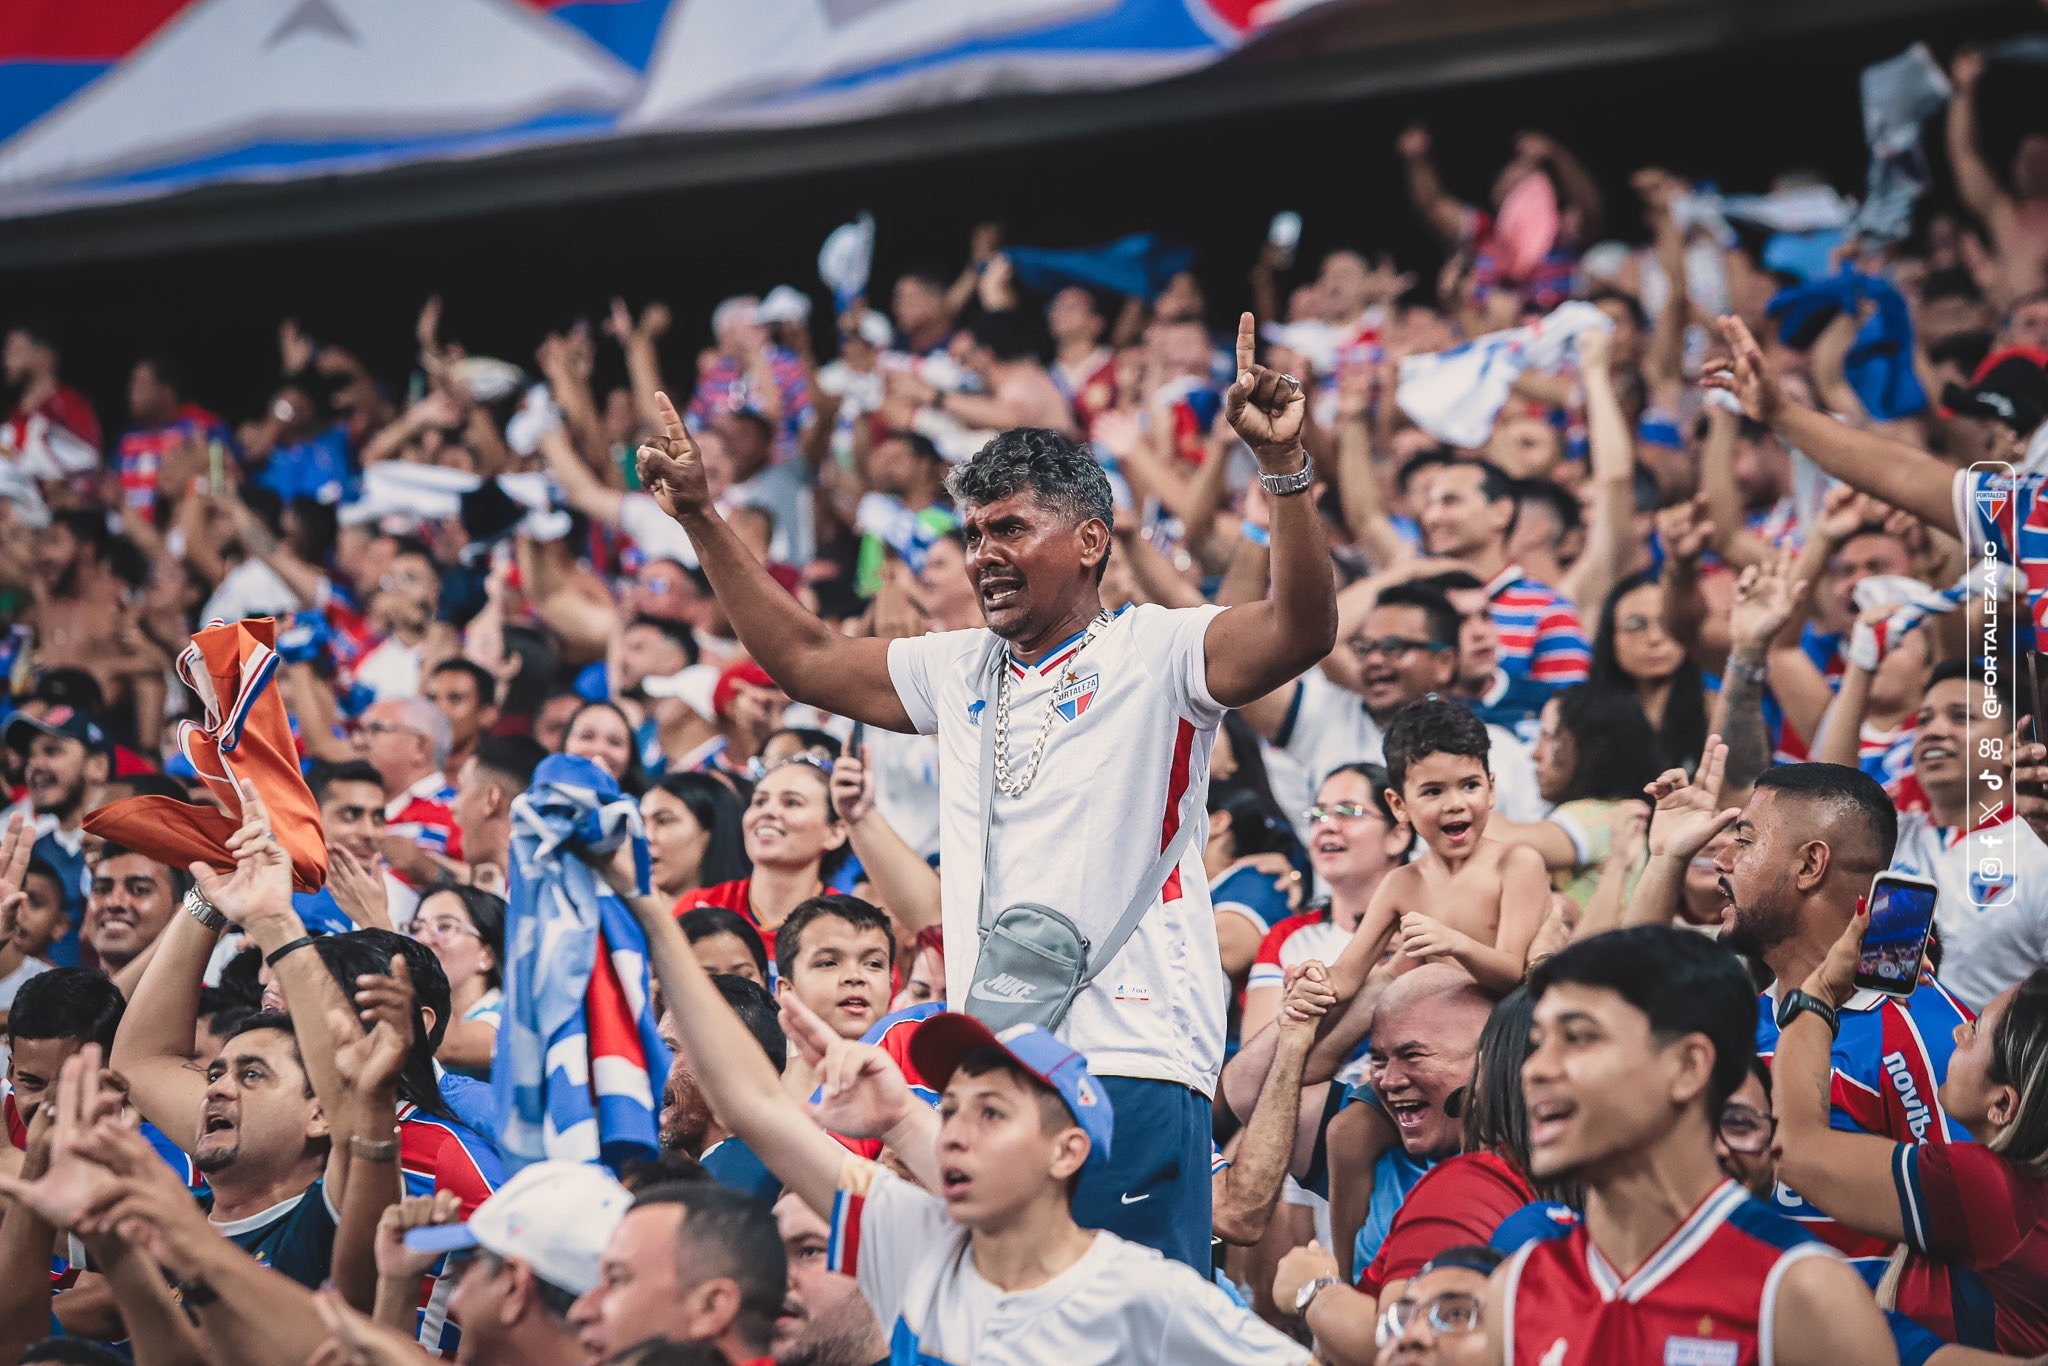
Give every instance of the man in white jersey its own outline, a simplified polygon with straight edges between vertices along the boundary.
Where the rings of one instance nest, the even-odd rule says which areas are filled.
[[[1135,1130],[1117,1123],[1106,1086],[1075,1050],[1035,1024],[1016,1024],[999,1038],[970,1016],[944,1012],[920,1022],[908,1045],[912,1064],[943,1096],[936,1110],[913,1096],[888,1052],[839,1039],[820,1062],[821,1095],[808,1112],[787,1090],[656,899],[633,902],[664,997],[677,1017],[693,1023],[679,1038],[680,1053],[712,1105],[795,1195],[830,1223],[829,1267],[855,1278],[890,1343],[890,1362],[949,1366],[1302,1366],[1310,1354],[1236,1304],[1205,1276],[1130,1241],[1077,1225],[1072,1207],[1076,1185]],[[850,1152],[820,1126],[881,1138],[918,1184]]]
[[[1224,711],[1270,693],[1329,653],[1336,625],[1326,537],[1307,493],[1313,477],[1300,441],[1305,402],[1298,382],[1255,365],[1254,320],[1245,314],[1238,335],[1239,378],[1225,397],[1230,422],[1255,453],[1271,505],[1272,596],[1235,607],[1104,609],[1100,586],[1110,548],[1111,492],[1090,452],[1043,428],[1006,431],[953,471],[948,487],[962,515],[968,566],[987,627],[887,642],[846,638],[802,609],[752,558],[713,508],[689,433],[665,407],[666,437],[640,451],[640,481],[679,521],[744,644],[792,697],[877,726],[940,737],[942,885],[950,999],[972,1006],[981,913],[1032,902],[1066,915],[1093,944],[1105,940],[1175,837],[1198,835],[1204,820],[1208,758]],[[1074,1001],[1058,1034],[1089,1057],[1124,1125],[1112,1157],[1084,1175],[1075,1216],[1205,1269],[1210,1259],[1210,1100],[1222,1058],[1226,1009],[1199,838],[1182,838],[1180,856],[1134,932]],[[981,725],[993,724],[993,774],[983,775]],[[986,858],[981,821],[984,777],[992,780]]]
[[[1918,712],[1912,738],[1913,774],[1928,799],[1929,811],[1902,812],[1891,868],[1933,880],[1939,888],[1934,915],[1942,949],[1939,978],[1965,1005],[1978,1012],[2048,958],[2048,848],[2025,822],[2011,819],[2011,806],[2004,801],[2011,783],[2011,754],[1990,755],[1981,741],[2006,739],[1999,723],[1983,720],[1983,672],[1961,661],[1947,661],[1935,668]],[[2010,692],[2001,688],[2001,709],[2011,715]],[[2003,818],[1985,822],[1986,811]]]

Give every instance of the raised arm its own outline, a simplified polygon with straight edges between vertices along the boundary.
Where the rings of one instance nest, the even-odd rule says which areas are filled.
[[[1224,706],[1239,706],[1264,696],[1314,666],[1334,646],[1336,621],[1335,596],[1329,549],[1319,515],[1305,485],[1299,492],[1267,498],[1271,517],[1272,595],[1267,599],[1228,608],[1210,623],[1204,644],[1210,693]],[[1237,339],[1238,377],[1224,399],[1231,425],[1254,452],[1262,476],[1292,476],[1307,469],[1308,458],[1300,441],[1307,400],[1300,382],[1256,364],[1255,320],[1249,312],[1241,315]]]
[[[1723,808],[1719,805],[1730,751],[1717,734],[1707,737],[1696,780],[1689,779],[1682,768],[1671,768],[1647,785],[1645,791],[1655,804],[1648,829],[1648,857],[1634,893],[1622,911],[1621,925],[1670,924],[1679,914],[1686,872],[1693,858],[1740,815],[1740,808]]]
[[[1465,208],[1446,191],[1432,159],[1430,134],[1424,126],[1416,125],[1404,131],[1397,142],[1397,150],[1403,163],[1412,202],[1420,215],[1445,242],[1455,242],[1461,234]]]
[[[1582,555],[1565,576],[1563,587],[1585,621],[1597,620],[1603,601],[1624,572],[1633,524],[1635,449],[1613,382],[1611,368],[1611,332],[1593,331],[1580,338],[1579,344],[1586,395],[1586,414],[1593,493],[1592,512]]]
[[[188,1151],[196,1141],[207,1082],[202,1074],[191,1067],[203,974],[220,936],[188,915],[176,912],[158,939],[156,954],[130,998],[111,1049],[110,1065],[128,1081],[132,1103],[140,1114]]]
[[[907,936],[939,923],[941,911],[939,877],[927,862],[906,843],[875,805],[875,785],[869,776],[870,750],[865,744],[857,755],[843,753],[832,769],[831,790],[834,804],[849,828],[853,849],[883,905],[887,907]]]
[[[647,936],[650,958],[669,1010],[688,1025],[681,1033],[682,1052],[712,1108],[728,1128],[748,1144],[779,1179],[824,1218],[830,1220],[840,1173],[849,1156],[847,1150],[813,1123],[787,1091],[772,1064],[706,973],[671,915],[651,897],[629,901]]]
[[[680,415],[664,393],[657,396],[665,435],[639,450],[639,481],[687,533],[716,595],[744,645],[791,698],[858,720],[904,732],[914,729],[890,678],[886,641],[844,637],[802,607],[768,573],[733,532],[711,502],[700,455]]]
[[[1959,196],[1972,213],[1989,226],[2005,202],[2005,196],[1992,169],[1978,150],[1975,92],[1986,61],[1980,52],[1967,50],[1957,55],[1952,66],[1953,83],[1946,128],[1948,153]]]
[[[1285,998],[1277,1021],[1274,1058],[1247,1123],[1237,1139],[1232,1164],[1213,1180],[1212,1227],[1217,1237],[1243,1247],[1260,1241],[1269,1225],[1295,1147],[1303,1089],[1303,1070],[1316,1036],[1317,1023],[1333,1002],[1323,964],[1310,960],[1290,969]]]
[[[1820,1017],[1804,1011],[1782,1029],[1773,1062],[1773,1110],[1779,1122],[1780,1178],[1816,1206],[1850,1228],[1893,1241],[1904,1240],[1907,1231],[1893,1172],[1897,1144],[1882,1137],[1832,1128],[1831,1072],[1832,1032]],[[1854,992],[1854,974],[1868,920],[1867,912],[1859,909],[1801,988],[1838,1012]]]
[[[1951,495],[1955,469],[1924,450],[1872,431],[1860,431],[1812,409],[1797,405],[1786,397],[1759,344],[1739,317],[1722,317],[1718,324],[1729,355],[1708,363],[1705,385],[1734,393],[1749,417],[1770,427],[1788,445],[1802,452],[1828,473],[1860,491],[1906,511],[1940,531],[1959,535]]]

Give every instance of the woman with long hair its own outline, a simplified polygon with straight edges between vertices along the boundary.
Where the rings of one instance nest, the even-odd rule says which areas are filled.
[[[751,871],[741,832],[743,810],[738,799],[725,783],[705,773],[671,773],[649,788],[639,801],[651,857],[651,883],[656,894],[676,902],[692,890],[744,879]]]
[[[1589,681],[1632,693],[1654,733],[1657,746],[1656,770],[1679,766],[1691,774],[1700,762],[1707,736],[1710,710],[1704,674],[1698,665],[1664,627],[1664,588],[1655,572],[1644,571],[1623,578],[1605,598],[1598,621]]]
[[[1955,1027],[1955,1049],[1938,1087],[1934,1141],[1909,1144],[1832,1127],[1829,1097],[1834,1021],[1856,992],[1855,973],[1870,915],[1860,911],[1801,988],[1819,1009],[1803,1001],[1781,1030],[1773,1062],[1773,1108],[1778,1122],[1779,1178],[1843,1227],[1905,1245],[1880,1292],[1893,1291],[1889,1306],[1951,1343],[2031,1357],[2048,1349],[2048,968],[2040,968],[1995,998],[1978,1018]],[[1945,1142],[1938,1131],[1942,1113],[1966,1129],[1973,1143]]]
[[[1526,844],[1543,856],[1555,889],[1568,895],[1583,909],[1590,901],[1609,851],[1612,828],[1624,802],[1641,802],[1645,786],[1659,774],[1654,736],[1639,704],[1630,692],[1584,682],[1562,689],[1545,703],[1534,753],[1539,790],[1552,809],[1541,821],[1514,823],[1495,818],[1488,822],[1486,835],[1506,842]]]
[[[777,930],[800,903],[825,892],[827,881],[843,862],[850,835],[833,802],[828,771],[806,753],[768,769],[756,784],[741,821],[745,850],[752,867],[747,877],[709,886],[684,895],[674,908],[678,914],[701,905],[719,906],[742,915],[759,931],[772,961]]]

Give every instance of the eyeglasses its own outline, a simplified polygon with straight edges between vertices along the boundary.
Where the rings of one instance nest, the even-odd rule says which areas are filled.
[[[1379,1348],[1385,1348],[1402,1338],[1419,1319],[1425,1318],[1433,1334],[1458,1335],[1474,1331],[1480,1326],[1484,1303],[1479,1297],[1468,1293],[1452,1292],[1440,1295],[1427,1302],[1405,1299],[1397,1300],[1383,1312],[1377,1324],[1376,1341]]]
[[[1717,1128],[1718,1135],[1731,1152],[1747,1155],[1759,1154],[1768,1150],[1774,1137],[1777,1121],[1775,1116],[1746,1105],[1731,1104],[1724,1107]]]
[[[403,734],[420,735],[425,734],[416,729],[381,721],[365,722],[360,728],[363,733],[373,736],[380,736],[392,734]]]
[[[481,934],[475,927],[467,923],[447,918],[439,918],[429,922],[415,922],[412,928],[414,938],[422,941],[433,939],[443,940],[456,937],[472,937],[481,940]]]
[[[1339,819],[1356,819],[1377,814],[1373,808],[1363,803],[1346,801],[1335,803],[1330,806],[1313,806],[1302,812],[1302,820],[1311,826]]]
[[[1617,618],[1615,624],[1616,633],[1626,635],[1636,635],[1646,633],[1654,629],[1661,634],[1665,633],[1663,622],[1659,619],[1638,615]]]
[[[1368,658],[1378,654],[1390,657],[1402,656],[1420,650],[1436,654],[1452,648],[1444,643],[1401,637],[1372,638],[1368,637],[1353,637],[1348,643],[1349,649],[1360,658]]]

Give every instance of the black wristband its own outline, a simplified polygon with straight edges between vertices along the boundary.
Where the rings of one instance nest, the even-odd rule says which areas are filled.
[[[300,949],[313,945],[316,941],[313,935],[304,935],[283,945],[266,956],[265,963],[274,968],[280,960]]]

